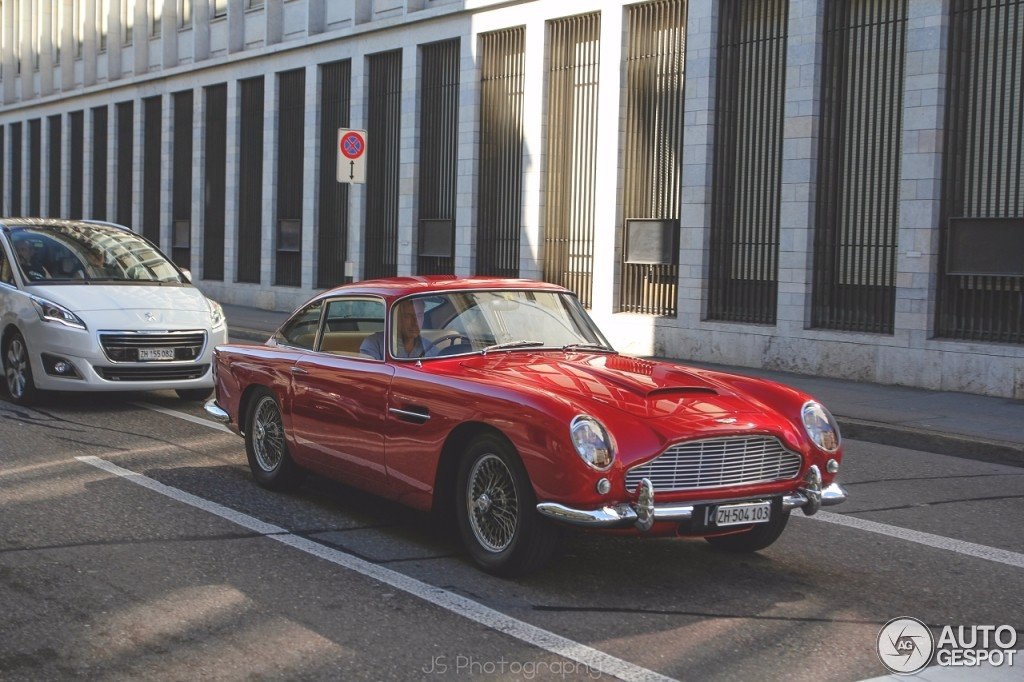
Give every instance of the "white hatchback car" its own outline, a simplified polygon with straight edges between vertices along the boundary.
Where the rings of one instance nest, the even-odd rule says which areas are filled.
[[[227,342],[227,329],[221,305],[207,298],[190,283],[190,276],[167,259],[153,244],[127,228],[103,222],[26,219],[0,219],[0,345],[7,390],[14,403],[29,404],[43,391],[112,391],[174,389],[183,400],[204,400],[212,390],[211,360],[214,346]]]

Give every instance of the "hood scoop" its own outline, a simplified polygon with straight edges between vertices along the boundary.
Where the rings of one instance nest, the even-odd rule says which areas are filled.
[[[704,395],[718,395],[719,393],[715,388],[708,386],[671,386],[656,388],[648,392],[645,397],[649,399],[662,399],[677,396]]]

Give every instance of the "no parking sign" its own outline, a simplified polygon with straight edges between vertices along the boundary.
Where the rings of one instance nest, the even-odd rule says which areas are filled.
[[[337,159],[337,181],[343,183],[365,183],[366,171],[366,156],[367,144],[366,131],[340,128],[338,132],[337,141],[338,152]]]

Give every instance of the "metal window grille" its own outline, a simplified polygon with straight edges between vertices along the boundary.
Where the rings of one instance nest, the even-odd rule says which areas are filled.
[[[116,148],[116,222],[124,226],[132,227],[133,166],[133,137],[134,131],[133,108],[133,102],[129,101],[116,104]]]
[[[191,89],[173,94],[172,169],[172,211],[173,229],[171,257],[180,268],[191,268],[191,237],[190,233],[192,202],[192,155],[193,115],[194,96]]]
[[[29,184],[29,203],[28,210],[30,215],[35,216],[41,215],[41,119],[34,119],[29,121],[29,174],[28,178]]]
[[[301,221],[302,217],[305,79],[305,69],[298,69],[278,74],[278,115],[277,204],[276,264],[275,285],[300,286],[302,258]]]
[[[420,230],[418,256],[418,273],[423,274],[449,274],[454,272],[454,251],[442,255],[424,248],[424,221],[448,221],[443,229],[454,231],[455,222],[458,149],[459,75],[460,42],[459,38],[421,46],[421,79],[419,207]],[[449,246],[453,247],[454,240],[449,240]]]
[[[320,70],[321,87],[320,106],[320,146],[321,152],[319,167],[319,205],[317,233],[317,286],[324,289],[345,282],[345,263],[348,258],[348,230],[349,184],[336,182],[337,154],[325,151],[335,149],[338,128],[349,128],[351,101],[351,64],[350,59],[321,65]]]
[[[907,0],[830,0],[826,7],[826,20],[815,242],[812,327],[892,334],[895,314],[895,290],[905,41]]]
[[[92,204],[91,217],[98,220],[107,220],[107,214],[106,210],[108,189],[107,167],[108,155],[108,110],[106,106],[101,106],[92,109],[93,137],[92,172]]]
[[[374,152],[368,156],[367,171],[364,269],[366,278],[394,276],[397,272],[398,199],[401,86],[401,49],[369,56],[368,138]]]
[[[669,251],[660,263],[631,263],[628,243],[624,243],[620,300],[620,311],[672,316],[677,313],[678,262],[677,234],[679,230],[683,129],[687,4],[685,0],[660,0],[629,7],[628,13],[628,44],[625,57],[626,87],[626,128],[623,153],[624,165],[623,211],[627,224],[624,233],[631,229],[630,221],[641,220],[667,221],[675,233],[666,245]]]
[[[84,217],[84,111],[76,111],[69,115],[70,152],[69,167],[70,172],[69,183],[69,200],[68,219],[79,219]]]
[[[543,279],[573,290],[587,308],[592,304],[593,250],[596,198],[598,85],[600,40],[600,14],[586,14],[547,22],[547,40],[549,53],[545,214]]]
[[[264,138],[264,80],[263,76],[240,81],[240,143],[238,197],[239,214],[238,221],[237,282],[260,283],[262,224],[262,197]]]
[[[18,216],[22,214],[22,160],[23,156],[22,141],[22,122],[11,124],[11,211],[11,215]]]
[[[522,199],[523,97],[525,74],[525,30],[523,26],[480,35],[481,102],[480,107],[479,178],[478,182],[476,270],[479,274],[506,277],[519,277]]]
[[[221,84],[204,88],[206,100],[204,133],[205,147],[204,161],[203,222],[203,279],[223,281],[224,277],[225,215],[227,128],[227,85]]]
[[[783,128],[788,1],[784,0],[727,0],[721,4],[718,57],[713,194],[708,310],[707,319],[766,324],[776,323]]]
[[[161,245],[161,231],[160,227],[161,211],[160,196],[161,192],[162,138],[162,97],[158,95],[143,100],[143,171],[142,234],[156,245]]]
[[[62,166],[61,160],[62,140],[62,118],[60,114],[48,117],[48,140],[49,144],[48,157],[48,188],[49,192],[48,203],[48,217],[61,217],[61,188]]]
[[[1017,219],[1010,223],[1018,236],[1024,228],[1024,0],[955,0],[951,1],[950,56],[947,87],[945,164],[943,181],[942,248],[937,296],[936,332],[939,337],[1024,344],[1024,277],[987,274],[949,274],[947,264],[951,224],[957,218],[988,218]],[[1024,253],[1018,253],[1016,259],[1018,269],[1024,259]]]

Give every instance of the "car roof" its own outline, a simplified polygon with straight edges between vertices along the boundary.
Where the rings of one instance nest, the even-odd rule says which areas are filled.
[[[569,293],[564,287],[535,280],[486,277],[459,277],[451,275],[429,275],[427,276],[398,277],[368,280],[342,285],[323,292],[314,298],[322,298],[340,295],[351,295],[356,294],[381,296],[387,299],[395,299],[410,295],[461,290],[521,290],[525,289]]]
[[[5,217],[0,219],[0,228],[27,227],[41,228],[56,227],[92,227],[101,226],[115,228],[124,231],[132,231],[124,226],[109,222],[86,219],[80,220],[69,220],[39,217]]]

